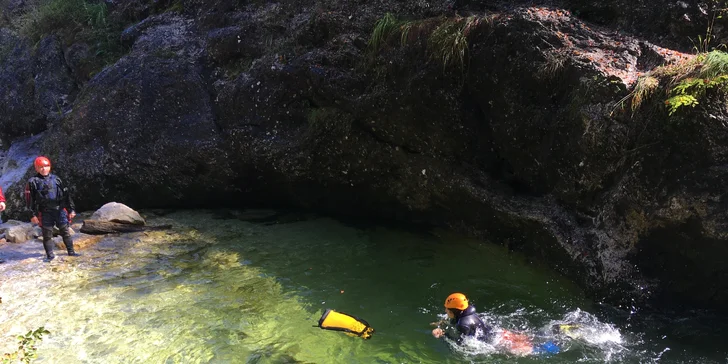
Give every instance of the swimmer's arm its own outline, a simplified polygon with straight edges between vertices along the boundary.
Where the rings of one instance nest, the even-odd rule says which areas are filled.
[[[430,325],[430,326],[439,327],[444,324],[445,324],[450,320],[446,319],[442,319],[440,320],[435,322],[431,322]]]

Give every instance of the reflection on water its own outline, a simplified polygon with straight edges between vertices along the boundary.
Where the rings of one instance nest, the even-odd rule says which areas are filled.
[[[38,363],[334,363],[583,362],[649,362],[663,354],[662,363],[669,356],[664,345],[645,345],[642,337],[597,318],[580,290],[567,281],[545,269],[528,264],[521,256],[509,254],[500,246],[450,236],[441,232],[410,232],[376,227],[354,228],[324,218],[278,224],[248,223],[218,212],[195,211],[148,217],[153,224],[173,224],[174,229],[105,238],[78,259],[62,257],[49,264],[42,263],[40,243],[28,243],[23,247],[30,258],[0,264],[2,308],[0,315],[0,352],[14,351],[15,336],[44,325],[50,332],[38,347]],[[454,290],[467,293],[488,323],[498,328],[526,333],[534,342],[549,340],[559,343],[563,352],[553,356],[513,356],[490,344],[456,345],[432,338],[429,323],[438,319],[444,298]],[[372,339],[367,341],[314,327],[325,308],[332,308],[364,318],[377,330]],[[578,323],[580,332],[566,336],[549,330],[553,325]]]

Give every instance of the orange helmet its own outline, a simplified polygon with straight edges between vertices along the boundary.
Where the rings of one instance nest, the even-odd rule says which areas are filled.
[[[449,295],[446,300],[444,304],[445,308],[461,310],[461,311],[467,309],[469,306],[468,300],[464,294],[460,293],[454,293]]]
[[[42,167],[50,167],[51,165],[50,161],[47,157],[43,156],[38,156],[34,161],[34,166],[35,170],[39,172]]]

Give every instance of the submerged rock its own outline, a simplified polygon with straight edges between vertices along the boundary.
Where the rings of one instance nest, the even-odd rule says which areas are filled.
[[[73,242],[74,250],[85,250],[101,241],[105,237],[102,235],[90,235],[82,233],[77,233],[73,235]],[[59,249],[66,251],[66,247],[61,237],[59,236],[53,239],[55,247]]]

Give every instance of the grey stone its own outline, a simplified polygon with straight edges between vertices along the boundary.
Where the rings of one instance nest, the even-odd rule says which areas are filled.
[[[121,203],[111,202],[104,205],[95,212],[90,218],[90,220],[108,221],[112,222],[123,223],[138,225],[145,225],[145,219],[136,211]]]

